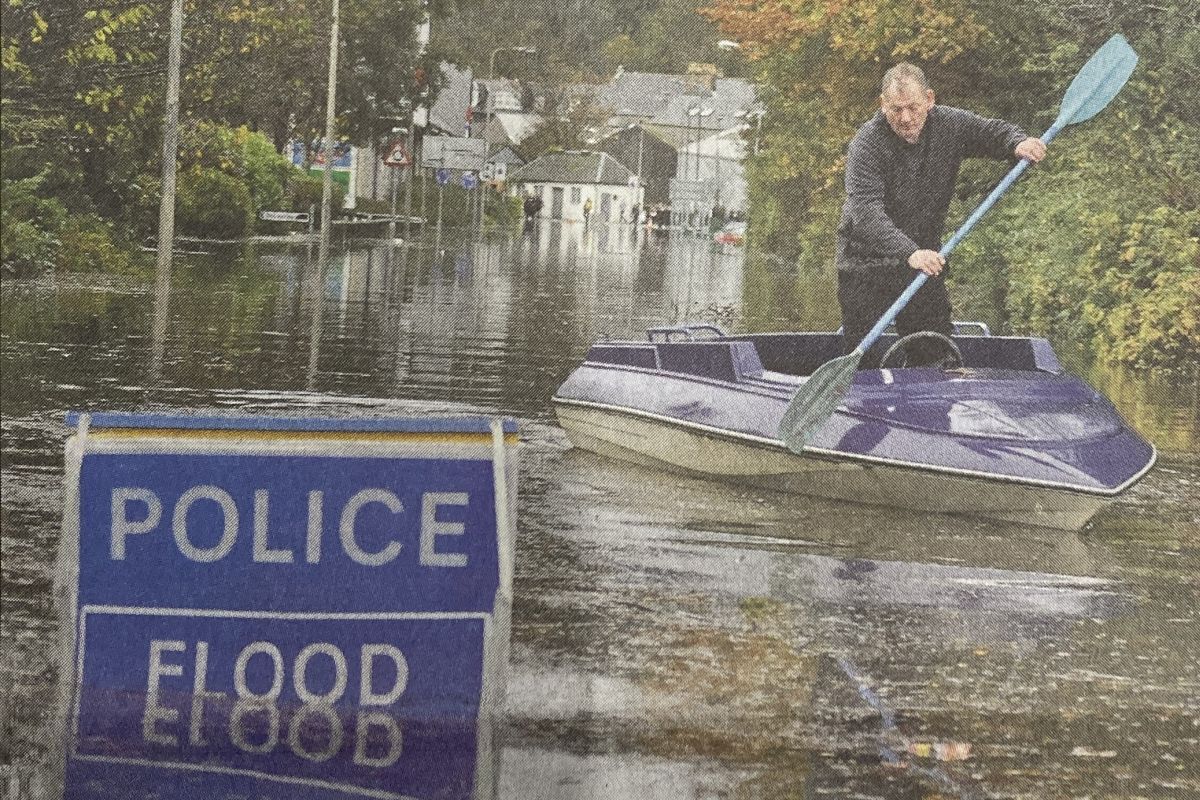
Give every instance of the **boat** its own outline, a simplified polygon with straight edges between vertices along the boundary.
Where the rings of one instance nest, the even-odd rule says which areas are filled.
[[[836,500],[936,513],[959,514],[1068,530],[1080,530],[1100,509],[1134,485],[1154,466],[1156,449],[1129,427],[1103,395],[1063,369],[1047,339],[995,335],[980,323],[956,323],[953,337],[942,337],[957,363],[950,366],[891,366],[910,344],[889,333],[879,341],[888,352],[879,369],[860,369],[842,403],[798,454],[788,449],[778,433],[782,412],[815,368],[844,352],[841,332],[760,333],[729,335],[712,324],[650,328],[644,341],[600,341],[591,346],[584,362],[567,377],[552,399],[560,425],[577,448],[647,466]]]

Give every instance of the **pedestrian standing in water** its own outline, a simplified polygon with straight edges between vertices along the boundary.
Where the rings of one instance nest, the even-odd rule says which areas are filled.
[[[582,208],[583,220],[586,228],[588,223],[591,211],[592,211],[593,205],[592,199],[590,197],[585,200]]]
[[[845,351],[853,350],[913,279],[918,270],[931,276],[895,321],[900,336],[927,330],[948,336],[952,333],[951,308],[944,281],[946,262],[939,253],[946,215],[962,160],[971,156],[1004,160],[1026,158],[1035,165],[1046,156],[1045,144],[1011,123],[938,104],[921,68],[904,62],[889,69],[882,80],[879,112],[858,130],[849,146],[845,179],[847,194],[837,234],[838,299],[842,314]],[[935,344],[910,348],[909,365],[929,363],[945,349]],[[877,365],[877,345],[862,361],[864,368]]]

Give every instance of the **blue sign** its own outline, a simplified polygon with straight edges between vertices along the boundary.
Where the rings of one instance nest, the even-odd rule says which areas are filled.
[[[436,180],[438,184],[443,186],[449,183],[450,177],[449,169],[444,168],[439,168],[436,172]]]
[[[466,189],[474,189],[478,184],[478,180],[476,174],[472,172],[465,172],[462,176],[462,186]]]
[[[511,575],[511,471],[506,462],[516,429],[483,420],[316,420],[95,415],[68,444],[68,476],[75,482],[64,530],[77,530],[79,567],[76,607],[75,682],[70,716],[74,745],[67,764],[67,796],[214,796],[252,791],[254,797],[473,797],[490,774],[481,729],[503,667],[485,653],[506,651]]]

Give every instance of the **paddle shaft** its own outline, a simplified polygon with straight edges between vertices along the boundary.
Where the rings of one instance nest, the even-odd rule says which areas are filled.
[[[945,244],[939,249],[939,253],[944,259],[961,242],[980,219],[1015,182],[1031,163],[1028,159],[1023,159],[1015,165]],[[929,278],[928,274],[920,272],[854,350],[860,357],[873,345]],[[1070,114],[1063,114],[1041,137],[1043,143],[1049,143],[1066,124],[1061,120],[1070,118]]]

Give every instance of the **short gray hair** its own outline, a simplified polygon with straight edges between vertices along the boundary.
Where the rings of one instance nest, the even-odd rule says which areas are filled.
[[[892,67],[884,74],[881,84],[881,94],[885,94],[890,88],[911,82],[916,84],[923,91],[928,90],[930,87],[923,71],[917,66],[907,62],[902,62]]]

